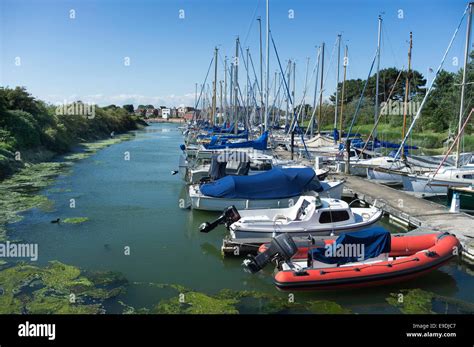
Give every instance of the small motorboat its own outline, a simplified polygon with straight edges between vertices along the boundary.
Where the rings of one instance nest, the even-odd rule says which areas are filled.
[[[237,211],[239,219],[232,219],[232,223],[227,220],[222,220],[226,225],[230,233],[230,241],[247,241],[251,239],[257,239],[260,243],[270,242],[272,237],[279,234],[286,233],[293,237],[299,237],[338,234],[362,229],[374,224],[382,217],[383,211],[375,207],[362,208],[351,208],[348,203],[342,200],[326,198],[320,198],[317,194],[301,196],[293,206],[286,208],[249,210]],[[201,232],[207,232],[213,230],[207,226],[217,224],[213,222],[201,224]]]
[[[244,261],[244,265],[253,273],[257,272],[273,260],[277,263],[277,270],[273,280],[278,289],[286,290],[303,289],[314,290],[335,289],[381,285],[407,280],[423,275],[441,266],[460,253],[461,247],[459,241],[454,235],[447,233],[434,233],[411,235],[391,235],[387,230],[368,230],[343,234],[336,239],[324,240],[318,243],[306,245],[299,245],[287,234],[281,234],[274,238],[270,244],[262,245],[257,256],[252,256]]]
[[[191,201],[191,207],[194,209],[212,211],[222,211],[229,206],[235,206],[238,210],[272,208],[282,208],[294,205],[300,196],[311,191],[317,192],[321,195],[337,199],[341,198],[344,181],[319,181],[314,170],[308,167],[303,168],[274,168],[265,172],[253,175],[237,176],[229,175],[212,182],[199,185],[189,185],[189,197]]]

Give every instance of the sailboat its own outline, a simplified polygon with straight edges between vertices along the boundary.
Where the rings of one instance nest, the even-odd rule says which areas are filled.
[[[402,183],[405,191],[426,194],[447,194],[448,187],[465,187],[472,184],[472,171],[473,167],[465,164],[470,155],[460,154],[460,141],[472,112],[468,115],[463,125],[463,119],[465,108],[464,102],[465,86],[467,85],[466,76],[468,65],[471,26],[472,8],[472,2],[466,10],[468,14],[463,78],[461,86],[461,102],[459,116],[459,129],[457,137],[440,163],[439,158],[409,155],[406,154],[406,142],[414,126],[433,87],[436,77],[432,81],[408,130],[406,132],[406,116],[408,97],[408,78],[406,86],[403,130],[402,135],[403,139],[396,152],[392,157],[382,157],[378,166],[372,165],[380,160],[373,159],[366,162],[368,178],[390,181],[396,183]],[[441,70],[444,62],[458,30],[456,30],[450,42],[436,73],[437,77]],[[455,166],[449,166],[449,156],[455,145],[457,145],[455,161]],[[411,36],[410,34],[409,71],[411,62]]]
[[[318,181],[314,169],[305,167],[303,168],[276,168],[259,174],[242,176],[227,176],[212,182],[201,185],[197,184],[189,186],[189,195],[192,209],[212,211],[222,211],[227,207],[233,205],[240,210],[270,208],[281,208],[291,206],[298,200],[300,196],[313,191],[318,192],[322,195],[337,199],[341,198],[344,181]]]
[[[464,130],[474,110],[473,107],[463,123],[463,119],[465,108],[465,88],[468,83],[466,79],[467,77],[468,62],[470,49],[470,43],[472,12],[474,4],[469,2],[468,9],[467,24],[463,72],[461,88],[461,95],[459,115],[459,130],[456,138],[445,157],[447,157],[456,145],[456,162],[454,167],[441,167],[443,161],[434,173],[427,173],[420,175],[416,175],[410,174],[402,176],[404,190],[419,193],[430,193],[447,195],[449,187],[467,187],[474,184],[474,165],[468,165],[462,166],[460,158],[460,145]]]

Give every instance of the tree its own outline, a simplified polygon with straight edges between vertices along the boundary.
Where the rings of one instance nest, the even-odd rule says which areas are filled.
[[[404,100],[405,92],[405,81],[407,73],[406,71],[402,72],[399,78],[400,70],[392,67],[380,70],[379,75],[379,104],[387,100],[390,95],[390,92],[393,90],[391,97],[392,100]],[[366,81],[360,79],[352,80],[346,80],[344,94],[344,103],[349,103],[353,101],[358,101],[364,85]],[[423,94],[425,90],[426,80],[421,73],[415,70],[416,71],[411,71],[410,80],[410,96],[413,97],[419,94]],[[376,74],[373,74],[369,79],[364,95],[365,101],[373,105],[375,104],[376,84]],[[335,93],[330,96],[330,101],[335,104]],[[342,82],[340,82],[338,86],[339,93],[342,89]],[[397,82],[395,86],[395,81]]]
[[[130,113],[134,113],[134,108],[133,104],[125,104],[127,105],[123,105],[123,108]]]

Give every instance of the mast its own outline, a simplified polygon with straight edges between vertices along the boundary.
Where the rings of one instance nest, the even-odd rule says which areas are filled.
[[[458,133],[459,139],[457,143],[456,150],[456,168],[459,168],[460,164],[460,156],[462,132],[463,132],[462,127],[462,123],[464,108],[464,101],[465,93],[466,79],[468,64],[469,57],[471,28],[472,12],[473,2],[469,3],[469,7],[467,21],[466,37],[465,48],[464,62],[462,82],[461,89],[461,95],[459,116],[459,120]]]
[[[214,64],[214,73],[213,90],[212,109],[211,126],[215,123],[216,118],[217,100],[217,71],[218,49],[219,48],[215,47]]]
[[[293,81],[292,82],[293,86],[292,87],[292,102],[293,100],[292,109],[292,121],[291,121],[293,124],[293,114],[295,113],[296,107],[296,101],[295,97],[296,89],[296,63],[297,62],[293,61],[293,70],[292,77]],[[294,124],[293,125],[294,127]]]
[[[334,139],[335,143],[337,143],[336,136],[337,129],[338,111],[338,107],[339,95],[338,91],[339,87],[339,82],[340,62],[340,54],[341,38],[341,34],[339,34],[338,37],[338,49],[337,62],[336,83],[336,87],[335,108],[334,129]]]
[[[265,102],[265,121],[264,126],[265,132],[268,128],[268,110],[269,78],[269,52],[270,48],[269,41],[269,8],[269,0],[266,0],[266,81]]]
[[[320,134],[321,128],[322,108],[323,88],[323,83],[324,77],[323,79],[324,71],[324,56],[325,44],[323,41],[321,49],[321,70],[320,89],[319,105],[318,116],[318,134]]]
[[[223,82],[222,80],[219,81],[220,89],[220,112],[219,112],[221,116],[221,121],[219,121],[219,124],[222,124],[223,118],[223,84],[222,86]]]
[[[262,36],[262,32],[261,17],[258,17],[257,19],[259,23],[260,43],[260,115],[262,115],[264,103],[263,92],[263,53]],[[259,121],[263,121],[262,119]]]
[[[225,56],[224,63],[224,95],[225,101],[224,99],[225,110],[224,114],[225,116],[226,121],[227,119],[227,108],[228,104],[227,99],[227,62],[227,56]]]
[[[348,48],[346,44],[345,49],[343,64],[344,69],[343,76],[343,81],[341,93],[341,103],[340,124],[340,141],[342,144],[343,130],[343,115],[344,97],[346,78],[346,73],[348,62]]]
[[[282,97],[281,93],[278,91],[277,96],[277,111],[276,109],[277,115],[277,119],[278,128],[280,125],[281,109]],[[281,72],[278,72],[278,82],[279,90],[282,85],[282,76]]]
[[[250,116],[249,112],[250,104],[250,95],[249,76],[249,49],[247,46],[246,53],[246,119],[247,117],[246,122],[247,124],[247,121],[250,126]]]
[[[379,84],[380,62],[380,51],[381,33],[382,19],[381,15],[379,15],[378,20],[378,29],[377,50],[377,63],[376,82],[375,103],[374,124],[376,124],[378,118],[379,112]],[[374,136],[374,143],[377,136],[377,133],[375,129]]]
[[[195,100],[194,102],[195,108],[198,108],[197,101],[198,95],[197,97],[198,93],[197,94],[198,87],[198,83],[195,83]]]
[[[403,119],[402,136],[402,140],[405,136],[407,119],[408,107],[409,92],[410,84],[411,62],[412,52],[412,32],[410,32],[409,50],[408,53],[408,64],[406,80],[405,85],[405,91],[404,110]],[[401,158],[405,160],[405,152],[404,145],[401,149]]]
[[[234,134],[237,134],[238,132],[239,109],[238,98],[239,85],[238,82],[238,76],[239,54],[239,45],[240,41],[238,36],[236,39],[235,63],[234,66],[234,74],[235,72],[234,81],[234,106],[235,110],[234,115]]]
[[[285,132],[288,125],[288,118],[290,106],[289,102],[289,98],[287,94],[288,93],[285,93],[286,97],[286,105],[285,124]],[[291,67],[292,63],[290,59],[288,62],[288,68],[287,79],[289,85],[291,78]]]
[[[274,91],[273,106],[274,104],[272,111],[272,121],[271,125],[273,128],[275,121],[275,110],[276,106],[277,88],[277,77],[278,73],[279,72],[275,71],[274,80]]]
[[[310,57],[307,57],[306,71],[305,76],[305,81],[303,93],[303,102],[301,116],[301,124],[304,122],[306,114],[306,94],[308,79],[309,65],[310,61]]]
[[[233,105],[234,101],[233,97],[234,91],[233,87],[234,81],[233,82],[234,76],[234,64],[235,63],[231,62],[230,71],[230,93],[229,98],[230,96],[230,101],[229,110],[230,108],[229,127],[234,117],[234,109]]]
[[[205,103],[205,95],[204,84],[200,84],[201,96],[202,94],[201,103],[201,109],[200,118],[204,116],[205,108],[204,109]]]
[[[317,69],[316,73],[315,84],[314,94],[313,101],[313,109],[311,118],[310,123],[310,130],[311,138],[313,137],[314,129],[314,117],[316,109],[317,99],[318,88],[319,76],[319,70],[321,54],[321,47],[317,47],[317,65],[316,69]]]

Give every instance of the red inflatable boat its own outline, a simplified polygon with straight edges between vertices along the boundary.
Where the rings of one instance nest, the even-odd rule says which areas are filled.
[[[290,260],[277,262],[277,271],[274,277],[274,281],[277,287],[283,290],[304,289],[314,290],[325,289],[334,289],[381,285],[397,282],[414,278],[436,269],[448,261],[460,252],[460,243],[454,235],[447,233],[432,233],[428,234],[388,236],[387,248],[389,252],[379,254],[378,256],[361,261],[342,264],[330,264],[314,259],[310,255],[315,248],[330,247],[336,240],[323,240],[320,245],[308,246],[297,245]],[[259,250],[260,254],[268,253],[272,245],[261,245]],[[292,240],[284,240],[287,245]]]

